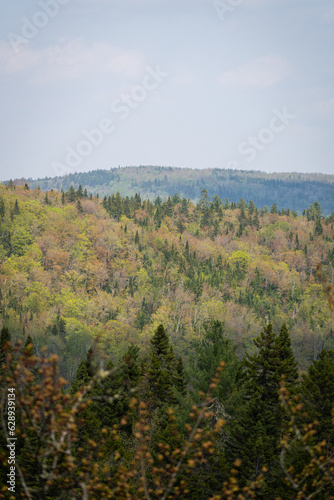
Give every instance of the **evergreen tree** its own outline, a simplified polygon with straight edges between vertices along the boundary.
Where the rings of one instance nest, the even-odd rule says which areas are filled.
[[[195,356],[191,363],[190,374],[192,384],[199,391],[207,392],[210,383],[215,374],[220,362],[224,361],[226,364],[221,374],[219,383],[213,392],[213,396],[218,397],[219,401],[226,406],[228,412],[233,412],[236,402],[232,394],[240,363],[236,353],[236,347],[226,336],[224,332],[224,324],[218,320],[214,320],[204,326],[203,338],[199,341],[195,342]]]
[[[70,202],[74,202],[76,199],[76,192],[73,186],[74,185],[71,185],[68,191],[68,198]]]
[[[188,203],[186,198],[183,198],[182,201],[180,209],[180,213],[181,213],[186,217],[188,217],[189,214]]]
[[[177,360],[176,367],[175,382],[175,386],[179,393],[183,396],[185,396],[186,392],[185,372],[184,369],[183,361],[181,356],[179,356]]]
[[[93,361],[93,350],[94,349],[90,348],[87,353],[86,360],[82,360],[79,365],[77,370],[76,377],[71,385],[71,391],[73,394],[82,389],[86,385],[90,382],[94,374],[94,369],[92,361]]]
[[[317,218],[315,222],[314,233],[315,236],[319,236],[323,234],[323,228],[321,222],[319,218]]]
[[[271,214],[277,214],[277,207],[276,203],[273,203],[273,204],[270,211]]]
[[[81,184],[80,184],[76,192],[76,194],[78,198],[82,198],[83,196],[83,190]]]
[[[255,211],[255,205],[253,201],[251,200],[250,199],[248,206],[248,212],[249,216],[253,215]]]
[[[160,357],[162,356],[166,357],[167,356],[170,345],[169,344],[169,338],[163,326],[163,325],[160,324],[150,342],[153,347],[153,351],[156,355]]]
[[[149,388],[149,395],[151,402],[155,407],[160,407],[163,403],[172,404],[176,403],[173,391],[174,382],[176,375],[174,364],[175,364],[175,359],[173,351],[169,342],[169,338],[162,324],[160,324],[151,340],[151,350],[148,362],[147,373]]]
[[[201,192],[201,198],[197,206],[198,211],[201,215],[201,217],[200,221],[201,227],[210,226],[211,224],[211,218],[209,204],[209,200],[208,191],[204,188]]]
[[[5,215],[5,204],[3,199],[1,196],[0,201],[0,215],[1,219],[3,219]]]
[[[246,355],[242,376],[245,399],[236,423],[232,431],[235,448],[234,453],[235,458],[239,457],[242,461],[241,471],[242,477],[245,483],[255,478],[260,474],[263,467],[268,469],[265,484],[258,497],[268,500],[276,498],[278,485],[282,483],[282,475],[279,463],[279,448],[282,429],[282,411],[278,394],[280,386],[281,372],[281,364],[278,343],[270,323],[253,342],[259,351],[254,356]]]
[[[293,353],[291,345],[291,341],[290,336],[285,323],[281,327],[279,334],[277,338],[278,350],[279,348],[278,355],[280,362],[280,372],[285,375],[286,384],[288,388],[294,388],[298,379],[298,364]]]
[[[256,228],[257,232],[260,228],[259,213],[257,209],[255,209],[255,213],[254,215],[252,225]]]
[[[334,396],[334,351],[323,350],[310,366],[307,373],[303,377],[300,387],[298,403],[302,403],[302,410],[294,414],[299,431],[304,439],[300,440],[291,440],[285,458],[285,467],[293,470],[294,476],[302,474],[305,497],[320,500],[334,498],[334,490],[333,483],[326,482],[324,473],[327,469],[331,475],[334,447],[334,433],[333,418]],[[321,456],[318,460],[322,465],[322,470],[317,466],[315,457]],[[308,453],[313,448],[313,454]],[[305,470],[308,470],[308,475],[305,475]],[[321,483],[322,488],[318,488]]]
[[[83,209],[80,199],[78,199],[77,202],[76,207],[77,205],[77,209],[79,213],[83,213]]]
[[[135,321],[135,326],[141,330],[142,330],[145,325],[149,322],[150,317],[149,308],[145,298],[145,296],[142,301],[141,310],[137,313]]]
[[[135,243],[136,245],[139,244],[140,240],[138,230],[136,230],[135,239]]]
[[[18,215],[20,212],[18,201],[16,198],[14,206],[12,213],[14,215]]]
[[[57,316],[55,321],[51,328],[51,333],[54,335],[58,335],[62,337],[65,337],[66,333],[66,321],[61,317],[60,313],[60,309],[58,309]]]
[[[334,403],[334,351],[323,349],[319,355],[318,359],[313,361],[309,368],[307,373],[303,377],[301,385],[301,399],[303,404],[303,408],[307,414],[306,421],[311,422],[318,421],[316,439],[318,441],[326,440],[328,445],[328,449],[334,450],[334,430],[332,422],[332,410]]]

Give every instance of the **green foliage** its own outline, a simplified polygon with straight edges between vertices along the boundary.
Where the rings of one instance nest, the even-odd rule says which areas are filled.
[[[279,349],[278,355],[280,362],[280,369],[281,373],[285,375],[286,386],[292,388],[296,385],[298,378],[298,364],[293,353],[291,345],[291,340],[286,324],[284,323],[281,328],[279,333],[277,337],[277,342]]]
[[[80,185],[95,194],[98,190],[102,196],[109,196],[119,191],[122,197],[132,197],[137,191],[142,194],[143,199],[148,198],[152,200],[156,198],[172,197],[177,193],[180,198],[190,199],[194,202],[198,202],[203,188],[207,190],[209,197],[217,195],[223,200],[228,199],[226,209],[231,208],[231,202],[237,203],[241,196],[245,200],[251,199],[257,207],[272,206],[274,201],[280,207],[290,207],[300,213],[316,199],[320,202],[326,215],[330,214],[333,210],[332,204],[334,186],[332,176],[317,174],[304,174],[290,173],[268,174],[263,172],[216,169],[199,169],[144,166],[138,167],[116,168],[108,170],[95,170],[90,172],[72,173],[61,178],[53,179],[47,178],[29,182],[32,189],[39,186],[44,190],[55,188],[67,191],[72,184],[76,189]]]
[[[220,376],[219,383],[212,394],[218,398],[220,402],[224,404],[228,412],[233,412],[235,404],[232,393],[233,392],[240,362],[236,353],[236,347],[225,335],[223,323],[216,320],[204,325],[204,331],[202,339],[194,343],[195,354],[189,374],[189,377],[196,390],[202,391],[206,391],[209,384],[215,373],[221,361],[225,361],[225,366]]]
[[[279,463],[280,442],[284,420],[279,398],[279,393],[281,377],[285,375],[290,387],[294,387],[297,378],[296,363],[291,348],[289,335],[285,325],[283,325],[277,338],[270,323],[253,342],[259,351],[253,355],[246,355],[241,378],[244,395],[244,401],[238,417],[238,424],[232,428],[232,434],[236,448],[233,452],[243,460],[241,469],[242,475],[245,479],[257,476],[264,466],[267,470],[264,486],[260,498],[275,498],[279,487],[284,492],[282,472]]]
[[[148,397],[151,404],[155,407],[160,407],[165,403],[170,405],[176,403],[174,389],[178,390],[181,394],[185,392],[183,363],[180,357],[176,360],[172,346],[170,344],[169,338],[162,324],[160,324],[156,330],[151,340],[151,348],[147,364]]]
[[[316,439],[320,441],[326,439],[329,447],[333,450],[334,444],[334,437],[332,423],[332,410],[334,403],[334,351],[322,350],[317,360],[314,360],[310,366],[307,373],[303,377],[301,385],[301,397],[304,409],[307,414],[305,418],[308,422],[318,421]]]

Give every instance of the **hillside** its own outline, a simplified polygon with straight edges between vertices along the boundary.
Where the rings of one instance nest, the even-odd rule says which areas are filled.
[[[176,194],[166,199],[144,200],[140,197],[94,196],[81,187],[61,193],[14,185],[0,186],[0,366],[1,419],[16,438],[8,444],[5,425],[0,427],[0,483],[8,482],[8,447],[16,448],[15,463],[20,472],[15,490],[15,465],[11,470],[11,491],[23,498],[109,498],[113,500],[168,499],[203,500],[296,498],[295,478],[303,484],[303,495],[318,500],[333,498],[333,484],[329,482],[327,472],[332,470],[332,419],[334,364],[334,265],[334,214],[324,219],[319,202],[313,202],[301,217],[291,209],[279,210],[274,202],[269,210],[256,208],[253,202],[231,203],[216,196],[211,201],[205,188],[197,205]],[[280,385],[284,376],[286,390]]]
[[[16,183],[21,184],[27,182],[31,188],[39,187],[43,190],[57,189],[67,191],[72,184],[77,189],[80,184],[90,192],[108,196],[119,191],[122,196],[133,196],[139,192],[143,199],[148,198],[152,200],[158,196],[162,198],[178,193],[179,197],[184,197],[195,202],[199,200],[202,189],[206,188],[210,197],[217,195],[224,201],[227,197],[232,202],[237,203],[241,197],[248,202],[252,200],[257,207],[271,206],[275,201],[279,209],[286,208],[294,209],[300,214],[315,200],[319,201],[326,216],[333,212],[334,202],[334,175],[314,174],[282,173],[268,174],[263,172],[235,170],[211,169],[203,169],[199,170],[184,168],[143,166],[139,167],[114,168],[109,170],[96,170],[86,173],[72,173],[63,177],[48,178],[33,180],[19,179]]]
[[[44,194],[41,190],[0,186],[0,245],[1,323],[8,325],[15,339],[31,334],[38,352],[44,344],[53,352],[60,354],[63,373],[68,380],[72,380],[77,365],[85,354],[94,337],[99,336],[101,348],[115,359],[133,342],[144,347],[159,324],[164,325],[177,352],[187,356],[191,342],[202,334],[204,323],[210,320],[224,321],[227,334],[237,345],[239,354],[254,349],[252,340],[269,320],[277,331],[285,321],[291,333],[293,347],[302,369],[325,347],[334,346],[334,325],[327,301],[322,277],[317,274],[317,266],[321,263],[323,276],[333,283],[334,245],[334,216],[323,219],[320,205],[314,202],[303,217],[289,210],[278,213],[274,205],[269,213],[241,200],[237,205],[222,201],[217,197],[211,202],[204,190],[197,205],[175,195],[164,202],[159,198],[153,203],[140,197],[122,198],[119,194],[102,200],[83,191],[71,189],[62,195],[54,191]]]

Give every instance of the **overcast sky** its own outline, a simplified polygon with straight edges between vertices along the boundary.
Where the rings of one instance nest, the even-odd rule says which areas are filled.
[[[233,168],[274,172],[286,171],[334,173],[334,0],[2,0],[0,8],[0,38],[1,150],[0,179],[62,175],[70,172],[122,166],[153,165],[199,168]]]

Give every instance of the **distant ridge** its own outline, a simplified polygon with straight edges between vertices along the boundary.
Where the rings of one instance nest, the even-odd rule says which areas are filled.
[[[221,169],[198,169],[152,166],[113,168],[109,170],[96,170],[88,172],[75,172],[61,177],[47,178],[34,180],[30,179],[16,179],[15,184],[21,184],[27,182],[31,188],[39,187],[44,191],[53,189],[66,191],[72,185],[76,188],[80,185],[94,194],[98,192],[100,196],[108,196],[119,191],[122,196],[132,196],[136,193],[140,193],[143,198],[155,199],[158,195],[162,198],[178,193],[182,197],[197,201],[200,197],[202,189],[206,188],[210,197],[216,194],[223,200],[227,198],[236,203],[241,197],[247,201],[252,200],[258,208],[271,205],[275,202],[279,208],[289,208],[300,213],[315,201],[319,201],[323,209],[324,215],[329,215],[334,209],[334,175],[297,173],[268,173],[257,171],[231,170]]]

